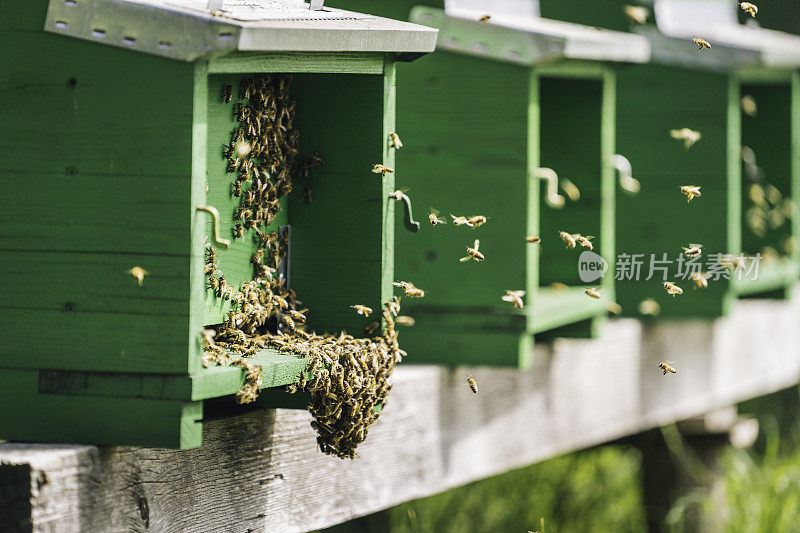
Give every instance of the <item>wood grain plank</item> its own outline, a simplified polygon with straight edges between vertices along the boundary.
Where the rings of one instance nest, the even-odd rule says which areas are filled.
[[[204,446],[183,451],[141,448],[0,444],[0,462],[31,467],[31,480],[45,474],[50,482],[37,488],[30,499],[35,526],[42,529],[58,524],[61,531],[159,530],[164,532],[249,530],[309,531],[558,455],[678,420],[686,419],[797,383],[800,373],[800,331],[794,326],[800,318],[800,299],[787,302],[753,300],[738,302],[729,317],[692,322],[673,320],[644,325],[629,319],[609,321],[599,339],[562,339],[537,346],[534,367],[528,372],[480,367],[398,367],[393,390],[380,422],[371,431],[356,460],[345,462],[317,453],[307,412],[287,410],[251,411],[240,416],[210,420],[204,426]],[[664,377],[656,367],[659,359],[673,358],[679,373]],[[479,393],[474,396],[464,381],[469,372],[479,380]]]

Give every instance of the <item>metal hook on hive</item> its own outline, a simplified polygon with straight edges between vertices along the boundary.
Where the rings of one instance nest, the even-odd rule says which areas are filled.
[[[546,203],[554,208],[562,208],[565,203],[565,198],[558,193],[559,179],[557,173],[552,169],[545,167],[541,167],[534,170],[533,177],[537,179],[542,179],[547,181]]]
[[[402,201],[404,205],[404,226],[410,231],[415,233],[419,231],[420,227],[420,223],[413,220],[412,208],[410,199],[404,192],[397,190],[388,197],[397,201]]]
[[[619,154],[613,154],[610,158],[610,165],[619,172],[619,182],[621,187],[625,190],[633,194],[637,194],[641,189],[640,181],[632,176],[632,167],[630,161],[625,157]]]
[[[216,245],[226,249],[230,246],[231,242],[228,240],[222,238],[220,234],[220,216],[218,210],[212,206],[204,206],[198,206],[195,208],[199,211],[203,211],[211,214],[212,218],[213,241]]]

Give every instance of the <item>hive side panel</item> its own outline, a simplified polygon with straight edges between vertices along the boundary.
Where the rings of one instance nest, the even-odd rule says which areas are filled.
[[[0,151],[5,155],[0,162],[0,250],[5,267],[0,282],[13,289],[2,294],[0,310],[8,327],[16,332],[7,342],[0,361],[3,367],[76,369],[102,371],[181,373],[187,370],[189,216],[192,128],[192,66],[41,32],[44,15],[35,28],[29,27],[43,2],[22,6],[18,26],[0,34],[0,86],[5,104],[0,108]],[[127,271],[137,266],[147,271],[141,286]]]
[[[726,218],[728,210],[728,148],[727,131],[728,79],[722,75],[651,66],[634,66],[619,69],[617,81],[617,151],[631,161],[634,176],[641,181],[641,192],[637,195],[620,194],[617,198],[616,244],[618,254],[643,254],[640,280],[617,280],[616,294],[625,314],[637,315],[639,302],[651,297],[660,304],[662,315],[689,316],[716,316],[722,313],[728,284],[724,279],[710,281],[708,289],[695,291],[690,280],[675,279],[678,256],[689,243],[701,243],[704,247],[700,261],[705,270],[709,254],[728,253],[728,230]],[[674,298],[666,294],[662,285],[662,274],[658,270],[648,281],[651,254],[660,261],[665,252],[670,261],[668,278],[677,282],[686,292]],[[671,138],[669,131],[686,127],[699,131],[703,137],[687,150],[682,141]],[[689,203],[679,190],[682,185],[701,185],[702,196]],[[632,271],[626,267],[626,275]]]

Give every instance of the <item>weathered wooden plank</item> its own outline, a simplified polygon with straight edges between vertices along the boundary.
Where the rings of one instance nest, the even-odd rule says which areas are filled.
[[[647,326],[631,320],[611,320],[599,339],[562,339],[538,346],[533,369],[527,372],[480,367],[467,368],[401,367],[396,372],[392,394],[380,421],[371,431],[356,460],[344,462],[317,453],[307,412],[286,410],[252,411],[237,417],[206,421],[203,447],[188,451],[78,446],[0,444],[0,463],[31,467],[29,476],[23,469],[7,492],[31,490],[21,507],[30,506],[35,532],[58,526],[60,531],[156,530],[165,532],[246,530],[309,531],[573,450],[611,440],[676,420],[686,419],[797,383],[800,372],[800,299],[789,301],[739,301],[729,317],[702,321],[660,321]],[[664,377],[656,367],[661,359],[672,359],[679,373]],[[470,373],[479,380],[479,393],[474,396],[464,381]],[[8,514],[20,504],[14,499],[0,499],[0,508]]]

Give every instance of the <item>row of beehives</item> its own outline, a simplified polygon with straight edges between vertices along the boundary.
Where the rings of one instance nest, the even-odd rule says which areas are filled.
[[[26,32],[15,50],[29,61],[7,65],[12,79],[33,81],[50,75],[52,90],[11,92],[9,109],[26,109],[25,115],[4,117],[13,128],[43,127],[53,139],[47,161],[31,157],[26,143],[15,144],[6,166],[24,156],[25,169],[52,173],[43,194],[78,197],[26,230],[27,240],[3,237],[13,276],[10,298],[35,302],[28,310],[11,313],[9,326],[18,331],[2,364],[9,397],[31,399],[32,417],[0,416],[0,435],[10,438],[187,447],[199,445],[203,401],[224,396],[252,402],[262,388],[304,389],[322,451],[350,458],[378,415],[390,389],[388,378],[397,362],[458,364],[529,365],[534,337],[593,334],[608,314],[719,317],[740,294],[782,295],[797,277],[792,185],[798,170],[791,148],[796,132],[797,74],[790,68],[738,68],[741,57],[704,34],[712,48],[698,51],[692,38],[675,39],[681,61],[665,61],[649,52],[655,40],[632,34],[553,25],[542,20],[510,23],[505,14],[414,8],[408,3],[402,16],[442,28],[438,51],[398,69],[384,45],[351,53],[317,47],[287,56],[272,48],[195,61],[193,68],[165,68],[164,59],[109,47],[111,35],[97,31],[78,40]],[[58,271],[63,281],[45,292],[15,293],[18,287],[40,287],[42,252],[67,254]],[[163,87],[194,88],[191,113],[183,90],[159,88],[158,98],[142,98],[151,88],[113,75],[133,63],[143,79],[165,79]],[[6,216],[22,219],[14,206],[39,203],[26,188],[14,188]],[[560,50],[555,56],[521,46],[542,37]],[[96,191],[119,175],[137,179],[119,182],[119,193],[100,197]],[[118,425],[114,416],[97,416],[98,408],[148,422]],[[96,128],[113,108],[124,128]],[[287,399],[262,392],[261,405],[276,406]],[[424,47],[398,44],[393,52],[422,53],[431,50]],[[74,23],[51,16],[58,33]],[[84,57],[104,66],[103,72],[87,69]],[[357,31],[381,32],[375,19]],[[192,168],[191,195],[185,190],[187,167]],[[56,417],[55,402],[66,406],[67,415]],[[429,220],[414,221],[411,204]],[[398,26],[419,37],[420,26]],[[714,57],[727,57],[732,63],[708,64]],[[170,57],[170,48],[158,46],[154,53]],[[359,17],[335,24],[358,26]]]

